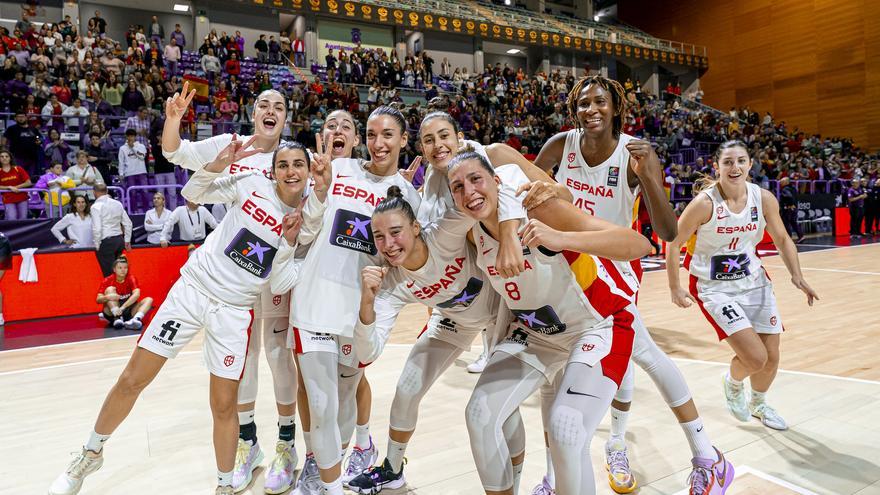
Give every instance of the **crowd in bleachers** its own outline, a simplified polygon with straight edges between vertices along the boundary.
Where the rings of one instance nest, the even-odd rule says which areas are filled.
[[[37,184],[59,162],[66,178],[78,164],[77,150],[86,151],[85,160],[107,184],[125,186],[174,181],[184,181],[159,154],[163,99],[180,88],[183,76],[204,82],[204,96],[190,109],[181,129],[182,136],[197,139],[224,132],[248,133],[255,98],[263,89],[276,88],[287,96],[291,105],[285,135],[310,144],[329,110],[344,107],[361,119],[377,106],[397,102],[408,119],[411,142],[401,159],[404,167],[419,154],[414,140],[428,100],[456,117],[466,136],[484,143],[505,142],[532,158],[550,136],[571,126],[565,104],[575,80],[571,73],[557,70],[532,74],[500,63],[471,74],[464,68],[453,68],[445,58],[439,64],[425,51],[398,59],[397,52],[374,49],[330,50],[322,66],[312,65],[308,73],[292,65],[305,66],[303,41],[281,33],[254,40],[257,58],[243,57],[246,42],[238,31],[231,35],[212,31],[193,52],[179,26],[167,37],[155,16],[144,26],[131,25],[122,41],[106,37],[106,22],[97,11],[82,35],[68,17],[56,24],[34,24],[24,14],[12,34],[0,27],[0,84],[4,88],[0,109],[15,120],[5,129],[1,146],[11,153],[8,166],[0,156],[0,188]],[[648,93],[637,80],[624,82],[629,107],[624,132],[653,140],[666,169],[669,186],[688,183],[711,170],[711,143],[737,137],[751,145],[755,162],[752,179],[766,188],[785,175],[793,180],[829,181],[867,177],[872,185],[878,174],[877,157],[864,154],[849,139],[814,136],[745,108],[725,113],[700,105],[701,91],[682,99],[680,84],[669,83],[659,96]],[[420,104],[404,105],[401,90],[420,90]],[[123,154],[144,162],[144,166],[120,166]],[[135,211],[146,209],[146,196],[128,206]],[[125,143],[128,132],[143,151]],[[5,192],[4,204],[15,199]],[[11,171],[16,164],[24,173]]]

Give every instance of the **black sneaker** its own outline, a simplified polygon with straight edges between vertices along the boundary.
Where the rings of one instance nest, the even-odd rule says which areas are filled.
[[[356,493],[365,494],[375,494],[386,488],[391,489],[399,489],[406,484],[402,465],[399,473],[395,473],[386,458],[381,466],[374,466],[351,480],[348,484],[349,489]]]

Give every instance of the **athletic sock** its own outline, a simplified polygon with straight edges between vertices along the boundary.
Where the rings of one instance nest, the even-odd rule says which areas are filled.
[[[364,425],[356,425],[355,429],[356,433],[356,441],[355,446],[362,450],[366,450],[370,448],[372,441],[371,443],[369,428],[369,423]]]
[[[88,450],[99,454],[102,450],[105,442],[109,439],[111,435],[102,435],[97,433],[93,430],[90,435],[85,447]]]
[[[519,493],[519,488],[522,471],[524,466],[524,461],[519,464],[513,465],[513,475],[514,481],[513,488],[513,492],[515,495]]]
[[[218,470],[218,486],[232,486],[233,475],[233,471],[223,472]]]
[[[388,441],[388,445],[386,454],[386,458],[395,473],[399,473],[401,471],[406,450],[408,443],[397,442],[389,438]]]
[[[133,316],[133,319],[137,319],[139,320],[143,318],[144,314],[143,312],[139,311]]]
[[[255,410],[251,410],[247,411],[238,411],[239,425],[245,425],[254,422],[255,418]]]
[[[256,426],[254,422],[252,422],[244,425],[240,425],[240,431],[239,438],[253,445],[257,444]]]
[[[545,476],[547,483],[550,487],[555,489],[555,473],[551,456],[550,448],[546,446],[546,462],[547,470]]]
[[[278,427],[279,425],[279,440],[286,442],[289,448],[293,446],[295,438],[295,431],[294,416],[279,416]]]
[[[629,411],[625,411],[617,409],[612,406],[610,409],[611,413],[611,437],[609,441],[617,440],[621,442],[625,445],[625,434],[627,430],[627,426]]]
[[[304,430],[303,428],[302,433],[302,434],[304,442],[306,449],[306,454],[312,454],[313,452],[310,439],[310,431]]]
[[[337,478],[334,482],[321,482],[323,487],[322,495],[344,495],[341,478]]]
[[[743,386],[743,382],[732,377],[729,370],[728,371],[725,378],[729,384],[730,384],[736,387],[741,387]]]
[[[758,392],[752,389],[750,392],[751,397],[750,401],[752,406],[756,406],[764,403],[766,396],[766,392]]]
[[[694,421],[679,423],[686,436],[692,452],[692,456],[703,458],[718,460],[716,452],[712,445],[704,426],[701,418],[697,417]]]

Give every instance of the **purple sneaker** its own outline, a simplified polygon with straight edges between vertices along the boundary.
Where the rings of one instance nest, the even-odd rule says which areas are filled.
[[[347,486],[350,481],[370,468],[378,461],[378,450],[370,437],[370,446],[366,449],[361,449],[356,446],[353,447],[346,462],[345,470],[342,474],[342,479],[343,485]]]
[[[263,459],[263,454],[258,443],[252,444],[239,438],[233,474],[233,482],[232,487],[234,492],[237,493],[246,489],[252,480],[253,472],[259,466]]]
[[[692,458],[693,469],[688,479],[689,495],[723,495],[731,485],[735,475],[734,466],[724,456],[722,452],[715,448],[719,460],[715,461],[711,459],[701,458]]]
[[[295,447],[291,446],[285,441],[279,440],[276,445],[276,452],[275,456],[271,462],[265,478],[264,489],[265,493],[270,494],[281,494],[285,492],[293,485],[294,477],[294,472],[298,459]]]

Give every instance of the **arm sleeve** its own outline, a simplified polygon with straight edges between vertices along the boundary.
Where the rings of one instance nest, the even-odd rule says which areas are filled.
[[[245,172],[233,175],[234,176],[220,176],[224,173],[213,173],[200,168],[192,175],[187,183],[182,189],[181,194],[187,199],[198,204],[231,203],[236,199],[236,183],[237,181],[253,175],[253,171]]]
[[[354,345],[358,360],[363,363],[370,363],[376,360],[381,354],[390,336],[391,331],[401,310],[405,306],[405,302],[384,290],[377,295],[374,304],[374,310],[376,314],[376,321],[369,325],[364,324],[359,317],[354,329]]]
[[[226,145],[231,140],[231,136],[225,134],[208,139],[196,142],[192,142],[188,140],[181,139],[180,145],[177,150],[170,152],[162,151],[164,157],[174,164],[192,171],[197,171],[209,162],[213,160],[216,156]]]
[[[270,275],[270,289],[273,294],[282,294],[291,290],[297,283],[303,260],[293,258],[297,250],[297,246],[290,246],[285,239],[282,239],[275,257],[273,261],[272,269]]]
[[[56,238],[62,244],[66,238],[61,232],[68,228],[70,221],[70,214],[63,216],[63,218],[54,224],[51,228],[51,232]]]
[[[178,209],[174,209],[168,219],[164,222],[160,236],[160,241],[170,241],[171,235],[174,227],[178,221]]]
[[[311,243],[320,232],[322,226],[323,216],[327,206],[328,199],[322,203],[317,198],[317,194],[309,194],[302,212],[303,222],[298,238],[298,242],[303,245]]]
[[[131,220],[124,208],[122,210],[122,224],[124,239],[124,243],[130,243],[131,241],[133,225]]]
[[[515,195],[515,189],[508,185],[502,184],[499,193],[498,220],[501,222],[509,220],[520,219],[527,220],[527,213],[521,202]]]

